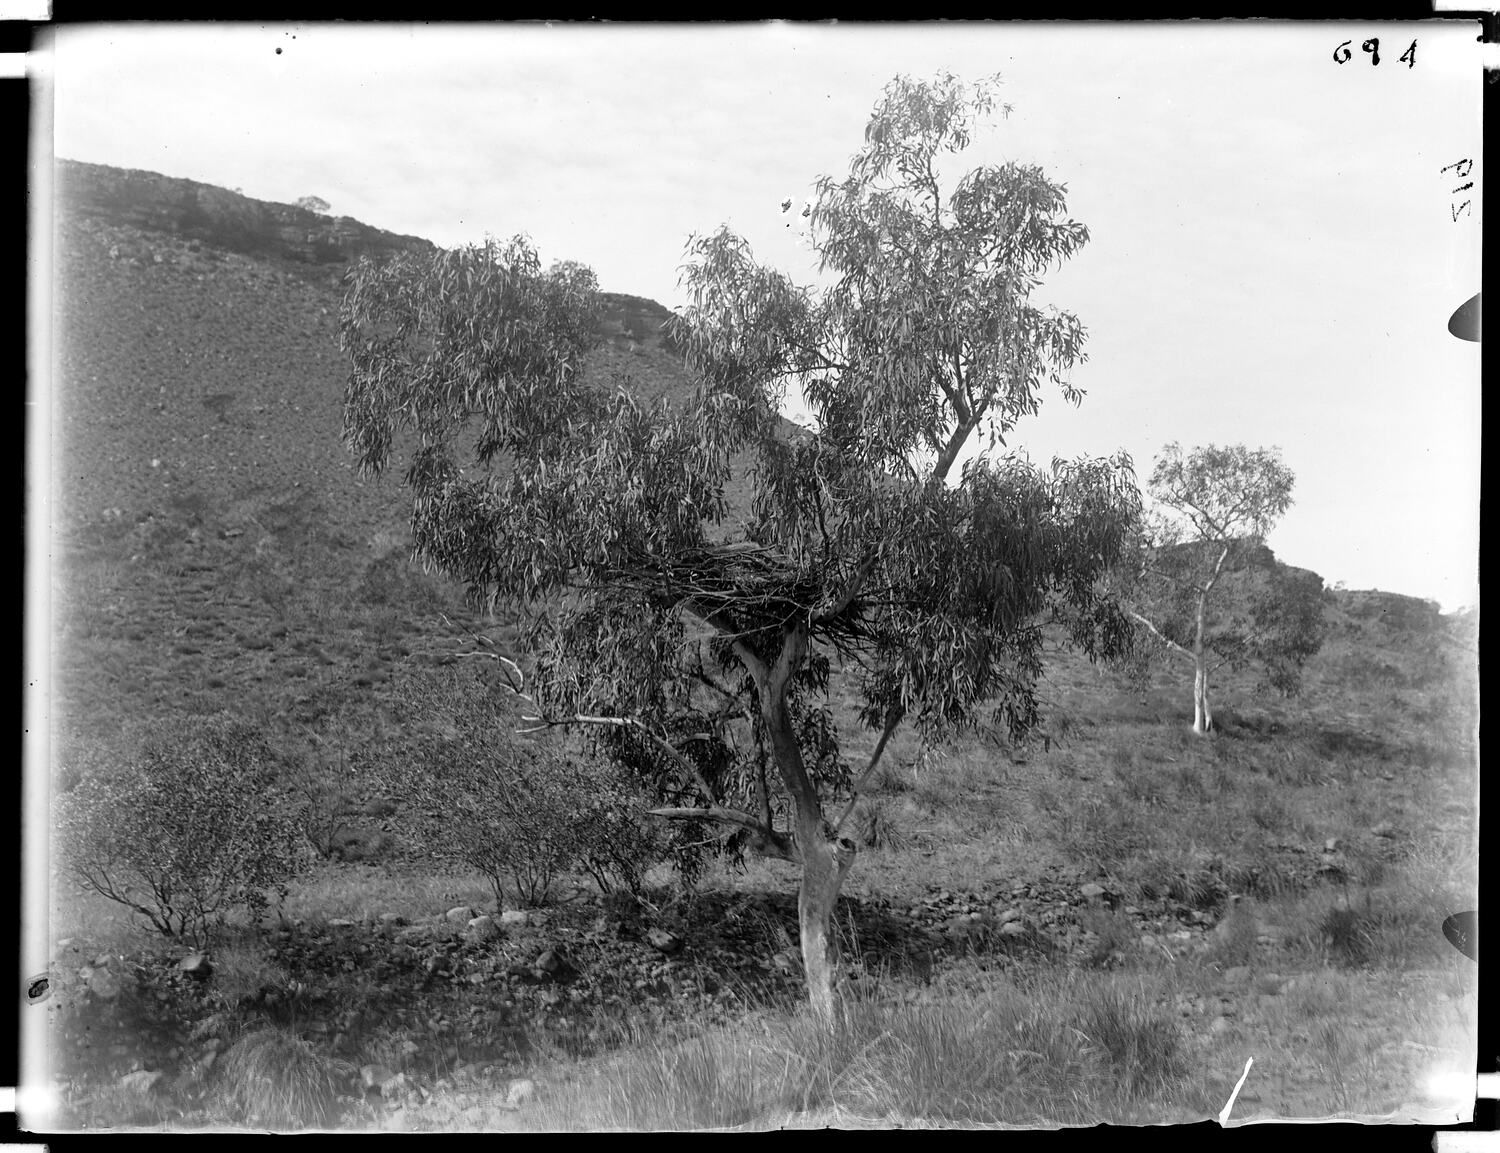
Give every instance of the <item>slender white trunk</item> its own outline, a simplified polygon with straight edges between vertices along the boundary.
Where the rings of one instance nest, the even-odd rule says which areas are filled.
[[[810,1004],[815,1015],[827,1025],[833,1022],[836,1009],[835,991],[838,966],[837,948],[832,931],[834,910],[842,885],[855,856],[856,846],[847,837],[829,841],[819,833],[799,838],[803,862],[803,878],[799,896],[799,924],[801,948]]]
[[[1198,654],[1195,658],[1194,706],[1195,716],[1193,730],[1196,734],[1202,735],[1211,731],[1213,727],[1213,719],[1209,697],[1208,680],[1208,673],[1202,656]]]

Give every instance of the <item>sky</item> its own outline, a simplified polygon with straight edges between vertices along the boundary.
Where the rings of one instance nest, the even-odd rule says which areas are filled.
[[[450,246],[526,232],[544,257],[588,263],[605,288],[681,305],[678,278],[688,237],[727,224],[749,241],[758,259],[809,285],[819,277],[798,210],[819,175],[843,175],[882,88],[896,75],[1002,76],[1001,98],[1013,106],[959,158],[962,167],[1008,160],[1039,164],[1068,190],[1069,215],[1089,226],[1091,241],[1034,296],[1077,314],[1088,331],[1088,359],[1072,376],[1087,396],[1076,410],[1055,393],[1010,440],[1036,460],[1129,451],[1143,483],[1164,444],[1276,447],[1296,477],[1295,504],[1268,538],[1279,558],[1336,582],[1436,599],[1448,610],[1478,603],[1480,346],[1451,336],[1446,321],[1480,286],[1481,66],[1471,21],[1411,24],[1315,23],[596,26],[206,24],[61,26],[50,49],[54,155],[205,181],[273,202],[320,196],[335,214]]]

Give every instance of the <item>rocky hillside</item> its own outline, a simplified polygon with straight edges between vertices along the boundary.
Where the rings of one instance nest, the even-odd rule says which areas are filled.
[[[68,558],[59,568],[59,620],[81,710],[91,716],[244,703],[244,683],[278,684],[303,703],[283,716],[317,715],[309,699],[381,683],[402,650],[429,646],[439,604],[452,608],[455,592],[414,572],[406,563],[406,507],[397,468],[380,482],[358,479],[340,439],[346,365],[338,347],[339,287],[350,260],[432,245],[294,206],[261,202],[199,182],[62,160],[57,179],[55,446],[57,527]],[[1430,603],[1385,593],[1329,592],[1333,615],[1329,643],[1311,680],[1414,687],[1440,675],[1451,643],[1467,644]],[[660,340],[665,308],[642,297],[610,294],[589,371],[649,397],[686,394],[692,381]],[[742,481],[730,499],[743,504]]]
[[[313,724],[351,704],[375,706],[393,664],[449,647],[465,626],[443,630],[439,616],[463,622],[457,591],[408,565],[406,503],[399,485],[401,461],[379,482],[359,479],[340,440],[347,365],[338,348],[341,280],[351,259],[433,246],[422,240],[168,176],[65,161],[59,163],[55,222],[54,525],[59,548],[54,597],[64,717],[69,724],[109,732],[119,719],[179,710],[262,709],[283,723]],[[658,338],[667,309],[638,297],[608,296],[590,371],[607,380],[620,376],[643,396],[685,393],[691,381]]]
[[[76,218],[91,218],[104,224],[174,237],[224,252],[342,272],[343,268],[360,256],[386,257],[402,250],[433,251],[432,243],[415,237],[387,233],[346,217],[337,217],[291,205],[261,201],[208,184],[140,170],[126,170],[62,159],[58,164],[55,183],[57,206],[62,214]]]

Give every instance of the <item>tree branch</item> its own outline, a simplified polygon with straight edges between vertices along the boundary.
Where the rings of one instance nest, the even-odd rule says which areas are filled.
[[[753,832],[752,848],[762,855],[800,863],[801,857],[793,840],[785,834],[765,826],[756,818],[744,812],[719,806],[709,806],[701,808],[672,807],[647,810],[648,815],[669,819],[697,819],[712,820],[741,826]]]
[[[861,790],[876,768],[889,739],[899,725],[903,715],[900,710],[896,710],[890,716],[865,769],[852,787],[850,799],[846,807],[835,823],[833,829],[835,836],[839,833],[855,809]]]
[[[1166,637],[1152,622],[1140,614],[1132,610],[1126,610],[1128,615],[1146,628],[1166,645],[1188,657],[1194,656],[1190,650]]]
[[[634,718],[611,716],[593,716],[581,714],[563,718],[547,718],[539,716],[522,716],[524,722],[533,723],[533,727],[517,730],[525,735],[550,728],[574,724],[593,725],[632,729],[642,734],[657,747],[666,753],[679,767],[687,772],[697,784],[706,799],[711,802],[715,800],[713,791],[694,763],[670,743]]]
[[[877,550],[866,556],[854,573],[837,599],[827,602],[820,606],[813,619],[814,624],[827,623],[840,615],[856,597],[859,591],[878,563],[879,555]]]

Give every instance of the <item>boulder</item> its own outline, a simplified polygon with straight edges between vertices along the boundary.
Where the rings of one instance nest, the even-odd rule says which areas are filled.
[[[1107,891],[1104,887],[1094,882],[1090,882],[1080,886],[1079,893],[1085,900],[1092,901],[1100,900],[1106,895]]]
[[[647,937],[648,943],[655,949],[663,954],[670,955],[679,952],[683,946],[683,940],[675,934],[660,928],[651,928],[648,932]]]
[[[386,1096],[385,1089],[387,1085],[395,1086],[396,1079],[401,1076],[385,1066],[371,1064],[360,1067],[360,1079],[361,1085],[366,1091],[375,1090],[380,1092],[382,1096]]]
[[[508,910],[501,913],[500,924],[504,927],[517,927],[527,925],[529,918],[528,913],[520,910]]]
[[[156,1084],[165,1074],[159,1070],[149,1071],[139,1070],[123,1076],[118,1083],[121,1088],[142,1095],[149,1093]]]
[[[445,915],[446,921],[467,923],[478,915],[476,911],[468,906],[458,906],[448,910]]]
[[[535,968],[546,974],[555,978],[560,978],[572,971],[572,966],[559,949],[549,948],[539,955],[535,963]]]
[[[482,943],[501,936],[501,929],[492,916],[482,915],[468,920],[466,928],[466,938],[473,942]]]
[[[178,967],[181,972],[198,979],[205,979],[212,975],[213,968],[206,954],[201,952],[195,952],[186,957],[179,963]]]

